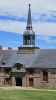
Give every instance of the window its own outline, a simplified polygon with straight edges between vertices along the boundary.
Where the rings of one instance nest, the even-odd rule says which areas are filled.
[[[9,68],[5,68],[4,71],[5,73],[9,74],[10,70]]]
[[[28,36],[28,40],[30,40],[30,36]]]
[[[43,70],[43,81],[49,82],[48,81],[48,74],[47,70]]]
[[[24,39],[24,44],[27,45],[27,36],[25,36]]]
[[[10,82],[10,78],[5,78],[4,80],[4,84],[9,84]]]
[[[29,86],[32,87],[33,85],[33,78],[29,78]]]

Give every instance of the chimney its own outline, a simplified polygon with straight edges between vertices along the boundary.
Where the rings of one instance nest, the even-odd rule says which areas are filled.
[[[9,54],[11,55],[12,53],[12,48],[10,47],[8,47]]]
[[[0,45],[0,58],[3,54],[2,45],[1,47]]]
[[[8,47],[8,50],[12,50],[12,47]]]

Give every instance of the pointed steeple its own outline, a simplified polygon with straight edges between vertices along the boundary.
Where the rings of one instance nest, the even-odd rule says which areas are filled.
[[[35,46],[35,34],[32,28],[32,23],[31,14],[31,10],[30,6],[32,5],[29,4],[28,16],[26,29],[24,32],[23,37],[23,45],[26,45],[33,46],[31,45]]]
[[[29,4],[29,8],[28,13],[27,25],[26,28],[28,29],[32,29],[32,25],[31,14],[31,7],[30,9],[31,5],[32,4]]]
[[[35,45],[35,32],[33,31],[32,24],[31,11],[31,5],[29,3],[28,16],[27,21],[27,25],[25,30],[23,34],[23,47],[19,47],[19,51],[16,53],[20,52],[18,53],[22,54],[20,53],[25,54],[31,54],[35,52],[37,48]]]

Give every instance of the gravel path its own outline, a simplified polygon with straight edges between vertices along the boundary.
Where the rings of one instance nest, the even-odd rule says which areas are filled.
[[[50,92],[48,91],[56,92],[56,90],[48,89],[37,89],[30,87],[19,87],[15,86],[12,86],[8,87],[0,87],[0,89],[7,90],[30,90],[43,91],[47,91]]]

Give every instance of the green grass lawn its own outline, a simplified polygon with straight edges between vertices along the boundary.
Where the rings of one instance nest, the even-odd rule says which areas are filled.
[[[56,100],[56,92],[52,92],[44,91],[40,91],[36,90],[38,91],[34,90],[4,90],[0,89],[0,100]]]

